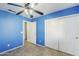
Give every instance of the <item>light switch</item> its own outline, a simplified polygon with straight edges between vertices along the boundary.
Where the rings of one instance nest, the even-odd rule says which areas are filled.
[[[23,32],[20,33],[23,34]]]

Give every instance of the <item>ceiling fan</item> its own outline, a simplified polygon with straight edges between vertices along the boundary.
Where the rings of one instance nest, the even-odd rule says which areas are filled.
[[[19,5],[12,3],[8,3],[8,5],[11,5],[23,8],[23,10],[18,12],[19,13],[17,13],[14,11],[10,9],[7,10],[15,13],[16,13],[16,15],[19,15],[23,13],[23,12],[29,13],[27,14],[31,17],[29,18],[33,18],[32,11],[33,13],[33,11],[40,15],[44,15],[44,13],[40,11],[34,9],[34,6],[38,5],[38,3],[33,3],[35,4],[29,3],[24,3],[24,6]],[[27,12],[26,11],[27,9]]]

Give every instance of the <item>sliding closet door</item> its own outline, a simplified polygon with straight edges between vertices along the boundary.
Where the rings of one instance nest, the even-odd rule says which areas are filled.
[[[65,52],[73,55],[79,55],[79,14],[75,15],[74,15],[62,17],[55,19],[50,19],[45,21],[45,45],[51,48]]]
[[[60,42],[59,43],[60,50],[67,53],[74,55],[79,55],[79,37],[78,39],[79,35],[79,31],[78,28],[79,24],[78,26],[79,15],[72,15],[74,16],[69,16],[61,18],[61,20],[64,20],[64,25],[63,23],[65,35],[65,39],[64,39]]]
[[[45,45],[49,47],[54,49],[59,50],[59,41],[63,40],[64,37],[63,24],[62,20],[54,19],[48,19],[50,20],[46,20],[45,23]]]
[[[79,15],[77,16],[77,20],[76,24],[77,30],[76,34],[77,34],[75,38],[76,40],[76,44],[77,48],[76,55],[78,55],[79,57]]]

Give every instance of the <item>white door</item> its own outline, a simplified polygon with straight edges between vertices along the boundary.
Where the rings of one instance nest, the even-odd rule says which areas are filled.
[[[76,19],[77,19],[76,24],[76,26],[77,30],[75,40],[76,38],[76,48],[77,46],[76,55],[78,55],[79,57],[79,14]]]
[[[27,22],[27,41],[31,42],[32,43],[36,44],[36,22]]]
[[[79,15],[75,15],[73,16],[69,16],[64,18],[64,17],[60,19],[65,21],[64,22],[63,27],[64,25],[65,38],[64,36],[65,40],[64,38],[60,43],[59,41],[59,49],[64,52],[69,53],[73,55],[79,55],[79,41],[78,37],[79,37],[78,27],[78,23]]]
[[[64,33],[63,30],[63,24],[62,20],[58,20],[58,18],[56,19],[50,19],[45,21],[45,45],[49,47],[54,49],[59,50],[59,39],[60,41],[64,38],[63,33]]]
[[[45,21],[45,45],[51,48],[65,52],[73,55],[79,55],[79,15],[70,15],[72,16],[67,16],[55,19],[50,19]]]

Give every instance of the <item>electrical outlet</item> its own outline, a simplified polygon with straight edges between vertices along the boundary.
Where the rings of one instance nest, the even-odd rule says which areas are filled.
[[[23,32],[20,33],[23,34]]]
[[[11,44],[8,44],[8,48],[10,45]]]

